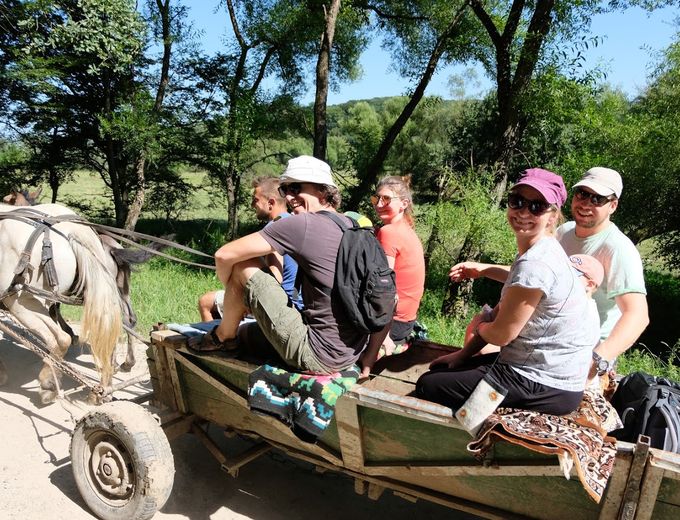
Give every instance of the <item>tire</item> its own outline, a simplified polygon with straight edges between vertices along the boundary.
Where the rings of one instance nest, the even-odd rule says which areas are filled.
[[[70,452],[74,476],[79,492],[93,513],[103,520],[149,519],[164,505],[170,494],[174,478],[174,461],[168,440],[159,424],[149,412],[133,402],[117,401],[104,404],[89,412],[77,422],[71,439]]]

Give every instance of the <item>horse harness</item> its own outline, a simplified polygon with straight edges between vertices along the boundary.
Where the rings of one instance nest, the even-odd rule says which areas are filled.
[[[22,208],[0,214],[0,219],[12,219],[30,225],[35,228],[29,237],[14,270],[14,276],[10,285],[0,295],[0,300],[22,290],[26,290],[40,297],[73,305],[82,304],[82,298],[61,296],[57,294],[58,278],[53,257],[52,241],[50,239],[50,231],[58,234],[68,241],[69,237],[54,227],[58,222],[79,220],[79,216],[70,214],[52,216],[30,208]],[[42,246],[40,266],[43,270],[44,277],[52,292],[27,285],[33,273],[33,267],[30,262],[32,251],[37,240],[42,235]]]

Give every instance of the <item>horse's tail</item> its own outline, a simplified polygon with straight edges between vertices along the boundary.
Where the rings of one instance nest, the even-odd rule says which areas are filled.
[[[122,304],[115,279],[105,266],[104,259],[105,254],[100,241],[91,229],[82,226],[70,232],[70,242],[78,265],[78,279],[74,292],[83,296],[83,308],[81,337],[91,346],[93,357],[101,375],[102,384],[106,385],[110,383],[113,371],[112,358],[117,342],[122,331]]]

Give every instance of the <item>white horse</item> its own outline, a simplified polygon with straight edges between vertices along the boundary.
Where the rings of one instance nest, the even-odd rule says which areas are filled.
[[[42,234],[36,241],[30,253],[30,269],[25,272],[23,281],[25,285],[62,296],[80,296],[83,300],[83,307],[81,339],[89,343],[104,388],[110,388],[113,370],[111,360],[122,329],[122,304],[115,279],[105,267],[109,261],[98,236],[90,227],[65,220],[51,226],[49,233],[53,263],[57,276],[57,287],[50,287],[46,269],[41,264],[43,260],[43,245]],[[40,336],[57,359],[62,359],[71,342],[71,337],[50,317],[49,308],[53,302],[26,289],[7,294],[15,281],[15,270],[31,236],[36,228],[31,224],[9,217],[8,213],[23,211],[13,206],[0,204],[0,293],[0,301],[23,326]],[[39,375],[41,400],[45,403],[55,400],[58,385],[53,370],[45,363]],[[75,215],[69,208],[56,204],[35,205],[31,209],[50,216]]]

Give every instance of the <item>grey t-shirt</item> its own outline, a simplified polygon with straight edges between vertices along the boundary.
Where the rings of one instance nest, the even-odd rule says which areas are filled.
[[[527,378],[550,387],[568,391],[579,391],[584,390],[592,356],[592,349],[596,346],[599,336],[599,321],[590,310],[585,290],[562,247],[555,238],[545,237],[535,244],[525,253],[516,257],[501,293],[501,302],[508,287],[517,286],[542,290],[543,294],[534,312],[516,339],[501,349],[500,362],[511,365],[514,370]]]
[[[297,261],[299,269],[303,270],[302,285],[302,295],[304,303],[303,318],[308,327],[308,336],[310,345],[319,361],[330,369],[344,368],[356,362],[366,343],[367,335],[358,331],[349,323],[342,303],[337,299],[332,299],[329,293],[334,284],[336,260],[342,233],[339,227],[329,218],[319,214],[307,213],[280,220],[271,224],[259,232],[268,243],[280,254],[287,254]],[[350,220],[346,219],[349,226]]]

